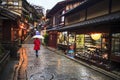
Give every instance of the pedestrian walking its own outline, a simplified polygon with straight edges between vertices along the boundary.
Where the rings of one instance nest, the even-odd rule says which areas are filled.
[[[37,58],[38,56],[38,50],[40,50],[40,47],[41,43],[39,39],[37,38],[35,38],[34,41],[34,48],[36,56]]]

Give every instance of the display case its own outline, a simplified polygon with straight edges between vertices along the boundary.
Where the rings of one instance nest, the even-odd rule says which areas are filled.
[[[108,56],[109,44],[109,34],[105,33],[100,33],[100,37],[96,39],[93,39],[93,37],[91,37],[91,34],[84,34],[81,38],[80,35],[76,37],[76,47],[77,45],[76,52],[76,56],[77,56],[85,60],[87,60],[93,63],[101,65],[107,64],[108,60]]]

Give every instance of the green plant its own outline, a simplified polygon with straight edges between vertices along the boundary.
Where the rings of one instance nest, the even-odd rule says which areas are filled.
[[[44,36],[44,43],[47,47],[49,39],[49,35],[46,33]]]

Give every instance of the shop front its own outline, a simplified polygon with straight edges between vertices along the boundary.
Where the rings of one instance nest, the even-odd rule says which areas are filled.
[[[118,22],[114,22],[108,23],[106,21],[106,24],[102,23],[96,24],[96,23],[88,25],[80,26],[82,27],[78,26],[77,27],[75,23],[71,26],[67,26],[67,28],[62,28],[63,32],[61,32],[61,34],[65,34],[66,31],[67,32],[66,35],[67,35],[65,39],[65,35],[63,36],[62,40],[64,44],[66,43],[67,41],[67,47],[66,52],[68,52],[70,45],[74,45],[74,57],[78,59],[80,59],[91,64],[98,66],[107,70],[118,69],[119,69],[120,63],[120,35],[119,24]],[[77,25],[79,25],[83,23],[78,23]],[[64,41],[66,40],[66,42]]]
[[[109,33],[87,33],[85,34],[76,34],[76,50],[75,57],[76,57],[89,62],[98,66],[104,67],[108,67],[107,63],[108,64],[109,63],[108,58],[109,60],[109,53],[110,55],[109,50],[110,45],[109,43],[110,39],[107,37],[109,37]]]
[[[74,44],[74,48],[75,54],[74,53],[75,58],[78,58],[91,64],[93,64],[102,68],[109,70],[113,69],[117,69],[120,70],[120,31],[119,26],[120,28],[120,4],[119,6],[120,1],[111,0],[93,1],[87,0],[89,1],[87,1],[75,8],[71,10],[64,14],[65,18],[65,26],[59,29],[59,31],[64,32],[64,31],[68,32],[68,36],[67,34],[68,40],[68,45]],[[66,48],[69,49],[69,48],[70,47]],[[104,5],[106,6],[103,6]]]
[[[114,67],[120,66],[119,64],[120,62],[120,33],[106,33],[102,32],[100,33],[92,33],[80,34],[76,34],[76,48],[75,57],[91,63],[92,64],[94,64],[100,67],[104,68],[108,70],[112,69]],[[111,65],[115,64],[114,65],[114,66]]]
[[[98,66],[107,70],[111,70],[116,67],[118,66],[119,68],[120,58],[120,30],[117,28],[119,28],[117,22],[115,26],[114,23],[109,24],[105,23],[108,25],[103,24],[95,25],[97,24],[81,27],[82,28],[77,27],[67,28],[68,31],[66,31],[60,32],[59,39],[59,44],[60,42],[62,43],[57,45],[60,45],[57,47],[60,47],[66,50],[66,52],[68,52],[70,48],[71,45],[74,45],[74,57],[78,59],[80,59],[94,65]]]

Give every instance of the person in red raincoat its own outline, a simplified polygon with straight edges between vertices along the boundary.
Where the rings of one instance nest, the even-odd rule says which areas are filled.
[[[35,38],[34,41],[34,48],[36,55],[37,58],[38,56],[38,50],[40,50],[40,47],[41,43],[39,39],[37,38]]]

